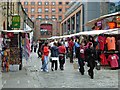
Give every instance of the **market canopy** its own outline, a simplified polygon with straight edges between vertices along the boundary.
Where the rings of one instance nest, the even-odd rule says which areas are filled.
[[[120,12],[117,12],[115,13],[104,15],[100,17],[87,22],[85,25],[91,27],[92,26],[97,22],[103,19],[108,18],[112,16],[120,15]]]
[[[77,33],[68,35],[58,36],[54,36],[48,39],[57,39],[64,38],[77,36],[84,35],[93,35],[106,34],[118,34],[120,30],[120,29],[116,28],[115,29],[103,30],[95,30],[82,32]]]

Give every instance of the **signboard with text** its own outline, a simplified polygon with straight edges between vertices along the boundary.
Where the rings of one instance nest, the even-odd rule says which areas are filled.
[[[20,28],[20,16],[18,15],[16,15],[12,17],[12,28]]]

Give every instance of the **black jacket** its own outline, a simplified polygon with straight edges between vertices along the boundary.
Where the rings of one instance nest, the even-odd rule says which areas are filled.
[[[57,46],[53,46],[51,49],[51,57],[58,57],[59,52],[58,51],[58,47]]]

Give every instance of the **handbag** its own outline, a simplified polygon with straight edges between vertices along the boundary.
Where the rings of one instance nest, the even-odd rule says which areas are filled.
[[[44,61],[44,56],[43,54],[41,60]]]

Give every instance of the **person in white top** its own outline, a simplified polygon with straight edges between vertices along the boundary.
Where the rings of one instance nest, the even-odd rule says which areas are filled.
[[[64,44],[66,48],[66,60],[68,57],[68,52],[69,54],[68,47],[69,46],[68,43],[67,39],[66,39]]]

